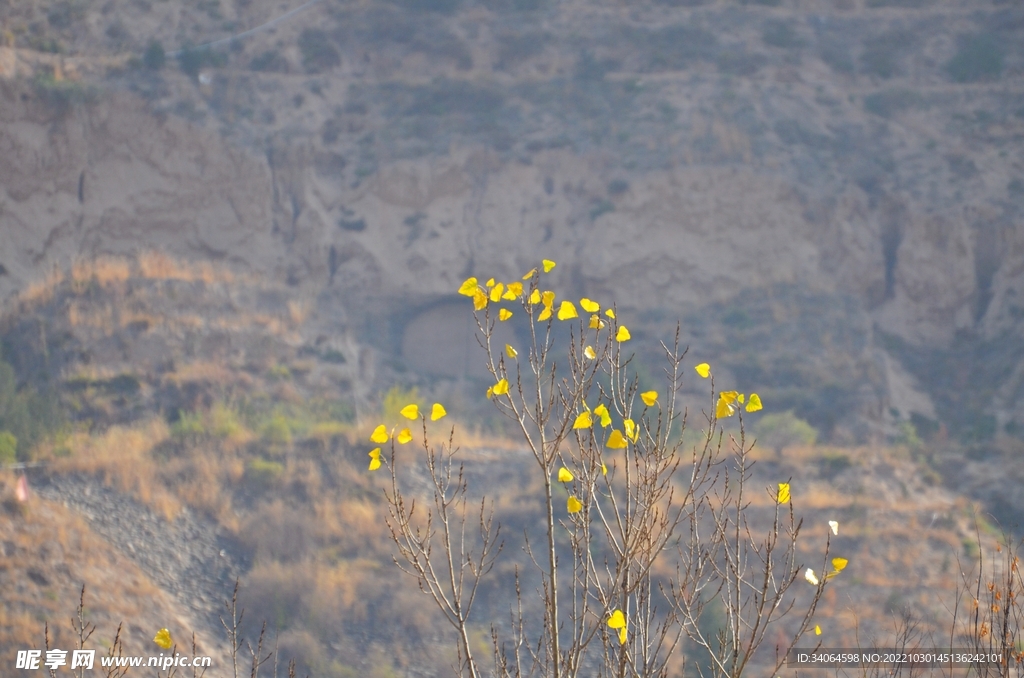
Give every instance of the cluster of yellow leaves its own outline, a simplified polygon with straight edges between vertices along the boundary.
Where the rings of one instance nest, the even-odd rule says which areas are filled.
[[[459,288],[459,294],[469,297],[473,300],[475,311],[484,310],[489,304],[526,298],[526,302],[531,305],[541,304],[543,308],[537,316],[537,320],[545,321],[551,318],[553,314],[562,322],[580,317],[574,302],[562,299],[556,312],[554,308],[556,297],[555,291],[542,291],[534,285],[528,296],[521,281],[506,283],[499,282],[492,278],[481,284],[477,277],[468,277]],[[580,307],[587,313],[592,314],[589,321],[589,328],[601,330],[605,328],[605,322],[597,315],[601,308],[600,304],[584,296],[579,302]],[[616,332],[616,340],[621,343],[631,339],[630,331],[624,326],[620,326]],[[513,312],[501,307],[498,311],[498,321],[505,321],[513,316]],[[553,261],[544,259],[541,267],[544,273],[549,273],[557,264]],[[533,281],[538,269],[534,268],[522,277],[522,281]],[[589,360],[596,357],[592,347],[588,347],[586,353]],[[606,309],[605,316],[614,319],[615,315],[613,309]]]
[[[384,424],[379,424],[370,435],[370,441],[379,445],[386,443],[392,435],[395,441],[401,444],[406,444],[414,438],[410,428],[406,427],[395,433],[393,428],[390,434]],[[411,420],[426,419],[426,415],[420,411],[416,403],[407,405],[400,410],[401,416]],[[367,454],[371,459],[368,467],[371,472],[381,467],[381,447],[376,447]],[[439,403],[434,403],[431,408],[430,421],[436,421],[446,416],[447,412],[443,405]]]

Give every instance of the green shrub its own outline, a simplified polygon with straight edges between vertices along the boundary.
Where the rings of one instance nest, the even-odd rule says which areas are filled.
[[[274,412],[264,424],[261,433],[264,439],[272,445],[277,446],[285,446],[290,445],[293,437],[293,428],[291,419],[281,412]]]
[[[246,480],[262,487],[266,487],[274,483],[283,474],[284,468],[280,463],[260,458],[252,459],[246,466],[245,475]]]
[[[954,82],[963,83],[997,80],[1001,76],[1004,64],[1003,48],[991,35],[982,34],[974,36],[962,38],[959,50],[955,56],[946,64],[946,72]]]
[[[0,431],[0,464],[7,465],[15,463],[17,459],[17,438],[8,431]]]
[[[156,40],[151,40],[148,45],[143,55],[142,63],[147,69],[156,71],[162,69],[166,62],[166,56],[165,51],[161,43]]]
[[[206,434],[207,430],[201,414],[197,412],[190,413],[179,411],[178,419],[170,427],[172,437],[179,439],[195,438]]]
[[[788,446],[797,444],[812,445],[817,439],[818,431],[806,421],[798,417],[791,411],[781,413],[764,415],[753,428],[759,443],[775,449],[777,453],[781,453],[782,449]]]

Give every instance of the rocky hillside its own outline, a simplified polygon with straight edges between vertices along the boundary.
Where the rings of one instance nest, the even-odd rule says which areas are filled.
[[[559,287],[617,303],[635,327],[640,353],[651,352],[678,318],[694,351],[717,361],[744,388],[761,388],[836,441],[881,439],[911,419],[921,434],[942,428],[979,441],[1023,426],[1024,330],[1024,166],[1024,16],[1018,4],[1001,0],[666,0],[630,4],[543,0],[411,0],[317,3],[236,41],[201,50],[189,48],[258,28],[299,7],[299,3],[58,0],[3,4],[0,200],[0,291],[9,311],[32,284],[80,257],[158,249],[197,261],[216,261],[287,286],[396,369],[452,377],[473,373],[460,354],[468,341],[444,304],[463,277],[483,270],[508,279],[527,270],[542,255],[556,260]]]

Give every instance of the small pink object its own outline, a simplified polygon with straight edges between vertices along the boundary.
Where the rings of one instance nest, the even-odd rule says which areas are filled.
[[[23,475],[19,477],[16,487],[15,494],[17,501],[23,503],[28,500],[29,492],[29,488],[26,475]]]

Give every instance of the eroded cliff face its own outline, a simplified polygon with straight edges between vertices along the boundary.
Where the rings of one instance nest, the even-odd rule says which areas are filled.
[[[570,6],[527,12],[508,25],[499,8],[416,14],[384,6],[323,9],[316,37],[299,25],[242,46],[197,80],[179,73],[135,71],[97,86],[90,101],[56,104],[45,88],[15,80],[2,85],[0,292],[10,310],[35,281],[81,257],[157,249],[182,258],[213,261],[287,286],[297,298],[317,300],[309,332],[352,333],[387,365],[455,379],[480,374],[464,357],[472,324],[458,322],[452,293],[468,274],[515,280],[544,256],[559,261],[550,283],[563,294],[617,304],[634,333],[639,354],[653,366],[658,341],[669,338],[678,318],[694,356],[717,362],[721,379],[764,391],[840,440],[888,436],[907,418],[927,427],[942,421],[1009,431],[1024,424],[1024,187],[1019,157],[1024,118],[1018,109],[1022,56],[1014,42],[1005,42],[999,73],[951,83],[959,33],[1017,36],[1019,16],[994,6],[971,19],[956,2],[924,12],[867,7],[737,8],[713,3],[698,9],[645,8],[629,13],[584,12],[569,22]],[[569,24],[606,36],[599,42],[556,42]],[[465,47],[465,59],[430,60],[432,41]],[[399,24],[414,37],[382,30]]]

